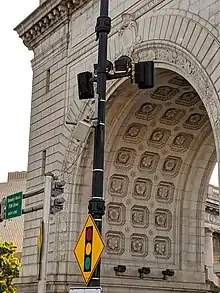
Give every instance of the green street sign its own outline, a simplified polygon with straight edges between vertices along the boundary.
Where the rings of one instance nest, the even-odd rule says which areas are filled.
[[[22,214],[22,199],[23,197],[22,192],[18,192],[20,193],[13,194],[7,197],[6,200],[6,219],[9,219],[23,215]]]

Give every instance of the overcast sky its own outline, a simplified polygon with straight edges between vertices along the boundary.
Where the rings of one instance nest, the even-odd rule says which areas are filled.
[[[9,1],[2,1],[1,6],[0,29],[1,40],[0,53],[1,92],[0,121],[0,131],[1,135],[0,152],[0,182],[6,181],[8,172],[27,170],[28,147],[29,127],[31,96],[32,73],[30,61],[33,57],[33,55],[23,44],[21,40],[13,29],[19,23],[35,9],[38,5],[39,0],[13,0]],[[217,184],[217,167],[214,171],[211,182],[213,184]]]
[[[28,140],[29,134],[30,105],[31,101],[31,95],[32,73],[30,61],[34,55],[23,45],[22,41],[14,30],[12,29],[18,24],[38,6],[38,0],[13,0],[9,1],[2,1],[1,5],[0,22],[0,34],[1,38],[0,55],[1,93],[0,98],[1,102],[0,107],[0,131],[1,135],[0,152],[0,182],[7,180],[7,172],[12,171],[19,171],[27,169]]]

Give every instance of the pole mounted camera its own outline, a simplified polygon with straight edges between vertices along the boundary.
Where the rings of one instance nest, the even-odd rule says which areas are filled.
[[[132,59],[129,57],[125,55],[123,55],[120,57],[115,62],[115,72],[127,72],[131,69],[132,63]]]
[[[144,275],[146,275],[150,274],[151,271],[150,267],[141,267],[143,268],[139,268],[138,271],[140,278],[144,278]]]
[[[119,273],[125,273],[126,269],[126,266],[124,265],[119,265],[115,267],[114,266],[114,270],[116,274]]]
[[[174,276],[174,270],[170,269],[167,269],[162,271],[163,279],[166,280],[168,276],[169,277]]]
[[[116,60],[115,59],[114,66],[108,59],[106,62],[106,80],[119,79],[119,78],[130,77],[132,84],[133,82],[138,85],[139,89],[150,89],[154,87],[155,83],[155,76],[154,61],[144,61],[136,63],[133,63],[131,58],[125,55],[123,55]],[[79,98],[80,100],[89,99],[94,99],[94,90],[93,83],[97,81],[97,75],[99,71],[98,64],[94,64],[94,74],[88,71],[77,74],[78,82],[78,86]]]

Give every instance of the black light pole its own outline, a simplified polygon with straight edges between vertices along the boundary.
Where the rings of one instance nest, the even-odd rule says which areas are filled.
[[[94,92],[93,83],[97,81],[96,116],[93,125],[95,129],[94,134],[93,172],[92,179],[92,196],[89,202],[88,209],[96,224],[101,235],[102,233],[102,218],[105,213],[105,203],[103,195],[104,177],[104,155],[105,133],[105,113],[106,91],[106,80],[118,79],[124,77],[128,77],[138,85],[139,89],[149,89],[154,87],[154,65],[153,61],[147,61],[135,63],[133,72],[132,59],[124,54],[117,60],[115,60],[115,67],[111,62],[107,60],[107,47],[108,35],[111,29],[111,20],[108,14],[108,5],[109,0],[100,0],[100,15],[97,19],[97,23],[95,29],[99,43],[98,46],[98,64],[94,64],[94,75],[90,71],[82,72],[77,75],[78,80],[79,100],[94,99]],[[100,271],[101,263],[100,260],[88,284],[88,287],[100,287]]]
[[[103,197],[104,173],[104,164],[105,122],[105,111],[106,89],[106,83],[107,77],[106,73],[107,55],[107,45],[108,35],[110,31],[111,27],[111,20],[108,14],[108,0],[101,0],[100,7],[100,15],[97,19],[96,29],[97,39],[99,41],[98,50],[98,57],[97,80],[97,92],[98,96],[97,107],[97,123],[95,128],[94,139],[93,169],[92,182],[92,197],[90,201],[88,206],[89,212],[93,217],[96,224],[101,234],[102,232],[102,218],[105,212],[105,202]],[[88,285],[90,287],[100,287],[100,261]]]

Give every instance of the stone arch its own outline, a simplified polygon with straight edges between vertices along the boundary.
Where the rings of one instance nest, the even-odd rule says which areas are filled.
[[[182,50],[176,46],[174,48],[173,44],[164,44],[161,42],[151,41],[153,42],[146,42],[143,46],[139,47],[139,51],[134,52],[133,58],[136,60],[154,60],[157,68],[165,68],[169,69],[178,73],[189,81],[197,91],[202,99],[203,102],[206,106],[215,136],[215,141],[213,141],[216,146],[217,152],[218,154],[218,147],[219,143],[218,138],[218,124],[213,119],[213,109],[211,108],[213,99],[218,99],[215,90],[211,81],[200,66],[199,66],[194,58],[194,62],[190,61],[190,57]],[[215,157],[216,153],[214,156],[211,150],[210,157],[208,160],[210,165],[213,167],[213,156]],[[198,205],[205,204],[204,199],[199,198],[197,203]],[[200,189],[201,191],[202,187],[204,192],[200,191],[200,195],[203,194],[203,198],[206,194],[206,191],[203,185]],[[197,261],[201,261],[201,250],[199,254],[197,251],[196,258],[197,256]],[[199,225],[199,221],[201,221],[201,217],[197,217],[197,229]],[[111,145],[109,140],[106,145]],[[113,126],[114,129],[116,126],[117,122]],[[111,134],[108,136],[111,137]]]
[[[185,162],[189,161],[188,165],[193,164],[192,162],[198,160],[197,157],[207,154],[206,160],[202,163],[200,167],[204,169],[204,174],[198,176],[193,174],[196,169],[196,166],[192,171],[191,167],[187,166],[182,179],[185,183],[185,189],[188,190],[188,196],[186,193],[184,199],[181,199],[181,189],[174,202],[177,205],[178,200],[182,200],[182,202],[177,209],[173,209],[172,212],[174,217],[180,213],[178,223],[182,223],[183,226],[178,235],[173,236],[177,239],[181,240],[183,236],[181,231],[183,231],[188,225],[189,227],[189,222],[183,224],[183,222],[188,217],[184,212],[188,209],[191,211],[192,207],[189,209],[189,204],[191,204],[189,198],[187,199],[190,195],[190,185],[193,182],[189,182],[185,175],[186,172],[191,172],[189,173],[192,177],[191,181],[196,179],[198,177],[200,181],[199,181],[197,189],[200,189],[201,182],[201,178],[205,178],[204,177],[205,172],[208,172],[207,165],[211,165],[213,154],[213,149],[215,149],[215,142],[213,138],[209,136],[207,143],[203,143],[203,148],[199,149],[197,156],[193,150],[191,156],[188,152],[188,158]],[[127,125],[126,124],[127,122],[126,118],[132,116],[130,112],[136,102],[135,97],[141,94],[138,92],[136,86],[131,86],[128,92],[125,91],[128,89],[128,81],[125,81],[112,96],[114,96],[108,99],[109,106],[108,104],[107,108],[111,109],[114,105],[114,101],[118,111],[120,110],[120,119],[114,121],[114,116],[118,117],[117,116],[117,112],[113,111],[114,115],[111,117],[107,119],[107,126],[110,122],[111,128],[116,129],[117,136],[123,135],[120,133],[119,135],[121,125]],[[175,252],[175,255],[180,255],[180,258],[176,257],[172,259],[172,262],[166,259],[166,264],[168,263],[172,266],[181,269],[189,266],[185,264],[186,258],[183,253],[189,249],[189,245],[196,250],[191,253],[195,254],[196,259],[195,262],[199,263],[198,267],[200,267],[199,271],[202,272],[203,271],[202,262],[202,245],[194,246],[190,243],[189,238],[191,236],[187,236],[183,242],[183,244],[180,240],[181,245],[179,246],[179,250]],[[193,221],[193,231],[191,228],[191,233],[202,236],[201,227],[202,225],[200,216],[198,216],[198,211],[201,216],[201,209],[205,202],[201,199],[202,203],[198,203],[201,205],[199,212],[197,203],[199,191],[198,190],[195,192],[193,204],[197,215]],[[109,158],[106,158],[106,161],[109,161],[111,166],[116,153],[118,151],[117,144],[117,139],[109,133],[106,143],[108,147],[107,148],[107,154],[109,152]],[[165,57],[163,60],[161,58],[155,59],[156,67],[174,71],[176,63],[172,64],[170,55],[169,54],[167,61]],[[175,70],[175,72],[182,73],[182,76],[189,78],[192,84],[196,84],[196,81],[193,81],[193,76],[188,73],[182,70],[190,68],[194,68],[195,64],[190,66],[186,61],[186,66],[183,66]],[[164,245],[172,245],[169,237],[165,236],[156,236],[156,238],[154,237],[155,244],[161,245],[162,241]],[[107,239],[111,237],[116,237],[115,240],[118,237],[122,237],[122,242],[126,241],[121,231],[117,233],[109,231],[110,233],[107,232]],[[83,208],[83,213],[86,213],[87,207],[86,205],[88,198],[84,197],[79,205]],[[116,202],[112,201],[110,204],[115,207],[124,209],[127,203],[123,202],[121,206]],[[210,126],[207,125],[207,129],[200,138],[201,142],[205,140],[207,133],[210,133]],[[152,56],[152,47],[145,44],[145,48],[146,52]],[[141,234],[134,233],[130,236],[133,237],[135,242],[137,237],[143,236],[142,240],[145,241],[144,239],[143,233]],[[115,174],[110,173],[107,167],[105,178],[111,178]],[[92,175],[88,173],[84,182],[88,182],[90,176]],[[203,80],[201,83],[207,88],[207,80]],[[132,205],[133,210],[140,208],[141,207],[137,205]],[[105,193],[108,193],[109,183],[107,183]],[[169,215],[169,209],[164,209],[168,217]],[[137,51],[135,58],[141,58]],[[112,148],[114,154],[112,158],[112,153],[110,153],[110,148]],[[107,212],[111,207],[108,202],[107,207]],[[200,88],[199,91],[204,94],[203,89]],[[116,103],[117,97],[121,99]],[[155,43],[153,43],[155,49],[157,47]],[[172,256],[168,255],[168,259],[172,258]],[[201,191],[204,195],[206,190]],[[159,49],[164,49],[161,45]],[[128,180],[125,175],[124,180]],[[195,269],[195,265],[190,269]],[[147,209],[143,210],[146,214]],[[159,54],[155,54],[155,56],[160,56]],[[183,209],[183,215],[181,213],[182,208]],[[141,49],[139,52],[144,53]],[[155,212],[156,213],[158,211],[158,207]],[[123,127],[123,132],[125,130],[124,126]],[[81,194],[84,194],[83,189]],[[120,126],[117,128],[117,124]],[[122,248],[126,250],[128,248]],[[178,181],[182,180],[180,178]],[[174,51],[177,52],[177,49]],[[198,244],[198,241],[195,243]],[[215,125],[215,121],[213,124]],[[119,178],[115,178],[116,180]],[[188,258],[189,261],[189,255]]]
[[[130,102],[130,107],[128,108],[125,104],[125,110],[122,111],[121,115],[123,121],[123,125],[127,124],[127,120],[123,120],[123,119],[127,119],[123,116],[126,116],[126,115],[122,114],[127,111],[127,116],[127,117],[133,114],[130,112],[129,112],[134,106],[136,102],[135,97],[135,96],[132,97],[133,101],[134,102]],[[108,147],[107,147],[109,150],[109,146],[115,144],[113,145],[117,145],[117,138],[110,133],[109,135],[109,139],[106,144],[107,144]],[[116,121],[114,125],[112,126],[115,130],[116,129],[116,133],[118,133],[117,131],[119,131],[121,125],[122,124],[118,121]],[[207,147],[206,149],[206,151],[211,157],[212,153],[212,148],[211,150],[211,154],[209,149],[209,152]],[[108,159],[105,159],[110,162],[114,161],[113,160],[113,157],[112,156]],[[112,175],[108,173],[108,170],[106,170],[106,177],[110,177]],[[113,147],[112,150],[113,151],[117,151],[117,147]],[[119,92],[116,92],[117,95],[118,93],[118,98],[120,97],[121,100],[121,96]],[[116,115],[118,114],[114,111],[116,110],[114,108],[113,111],[114,115]],[[202,142],[204,139],[204,137],[202,137],[201,140]],[[191,158],[188,160],[190,161],[193,159]],[[110,120],[109,120],[107,124],[110,123]],[[213,139],[212,138],[212,143],[214,143]],[[122,104],[124,100],[122,98]],[[117,125],[117,124],[120,125],[118,128]],[[208,159],[209,162],[209,156],[207,159]],[[125,89],[127,86],[126,84]],[[139,92],[137,95],[137,97],[139,93],[140,94]],[[206,132],[205,137],[207,134]],[[112,155],[115,156],[115,155],[116,154]],[[196,203],[196,198],[195,201]],[[125,129],[124,130],[125,132]],[[118,134],[117,135],[118,137]]]
[[[195,271],[200,272],[201,284],[204,280],[202,262],[202,244],[198,243],[201,239],[202,234],[201,229],[202,225],[200,216],[202,207],[205,204],[201,198],[200,206],[198,212],[199,189],[204,197],[205,189],[201,191],[201,181],[209,170],[213,160],[213,149],[215,149],[215,142],[212,136],[209,136],[211,128],[209,122],[205,125],[201,133],[194,134],[197,138],[196,143],[191,146],[191,150],[187,152],[187,157],[183,158],[182,156],[165,153],[162,154],[163,158],[158,164],[163,165],[168,157],[177,161],[182,157],[182,161],[185,165],[182,170],[182,174],[175,183],[175,187],[178,191],[170,201],[173,206],[171,211],[164,202],[155,207],[153,200],[145,206],[140,203],[140,198],[136,204],[132,201],[123,194],[121,202],[113,199],[117,192],[118,186],[114,187],[109,191],[111,184],[121,180],[130,182],[129,190],[122,190],[122,193],[131,193],[132,186],[139,180],[141,184],[147,180],[143,174],[135,175],[137,165],[135,165],[140,158],[146,151],[158,158],[158,153],[157,146],[154,152],[151,144],[148,145],[149,149],[138,149],[140,154],[129,145],[124,146],[120,143],[128,128],[131,122],[130,119],[137,110],[134,106],[137,102],[136,97],[139,96],[139,109],[140,103],[146,103],[147,99],[142,102],[140,96],[141,92],[137,90],[137,86],[130,86],[128,93],[128,81],[125,81],[115,92],[112,98],[113,102],[109,97],[109,110],[113,114],[109,114],[107,118],[107,125],[115,129],[114,137],[110,131],[106,143],[107,144],[106,167],[105,177],[106,181],[105,194],[111,194],[112,200],[107,195],[107,214],[111,213],[111,219],[104,223],[109,227],[104,230],[106,243],[110,243],[111,248],[110,255],[113,261],[119,258],[123,261],[124,255],[129,253],[129,247],[124,245],[127,237],[134,243],[146,243],[146,250],[139,252],[135,250],[131,251],[132,257],[137,257],[132,262],[132,267],[140,266],[144,258],[153,268],[155,264],[151,258],[149,261],[148,254],[152,256],[153,252],[149,252],[147,246],[152,247],[152,242],[160,250],[156,256],[162,267],[168,266],[180,270],[185,269],[191,270],[194,275]],[[126,172],[121,171],[119,175],[115,170],[115,161],[120,149],[131,152],[134,158],[131,165],[126,166]],[[139,223],[128,224],[128,218],[130,213],[138,213],[149,214],[150,209],[154,210],[151,215],[142,227],[144,232],[134,232],[140,228]],[[153,216],[160,216],[161,211],[167,218],[167,225],[161,234],[156,234],[154,228],[148,229],[153,220]],[[152,193],[156,194],[158,186],[169,186],[170,190],[174,189],[172,180],[163,179],[154,179],[150,174]],[[191,224],[193,226],[190,233],[198,236],[196,240],[196,245],[190,242],[190,234],[183,239],[184,230]],[[118,223],[119,229],[114,228],[113,223],[119,209],[125,214]],[[80,204],[82,208],[81,212],[85,214],[87,210],[87,203],[88,199],[85,195]],[[206,156],[205,160],[199,166],[203,169],[202,173],[198,174],[194,171],[198,170],[199,157]],[[198,178],[198,187],[194,193],[192,193],[192,182]],[[169,247],[168,255],[161,256],[159,255],[164,246]],[[195,218],[190,219],[191,221],[185,222],[190,215],[185,213],[187,210],[194,212]],[[121,244],[121,250],[117,251],[118,247],[114,248],[120,237]],[[177,225],[183,225],[179,232],[170,226]],[[108,262],[108,253],[106,253],[103,261],[104,267]],[[88,184],[91,174],[88,173],[83,181]],[[173,250],[172,241],[179,244],[176,251]],[[162,76],[170,73],[170,68],[163,71]],[[154,131],[157,125],[147,125],[148,130],[151,127]],[[189,251],[189,245],[193,251],[186,257],[186,251]],[[106,269],[105,278],[109,274],[113,277],[112,273]],[[190,259],[195,255],[194,262],[189,266]],[[126,260],[126,265],[131,266],[131,260]],[[117,111],[120,111],[120,118],[114,120],[118,115]],[[158,62],[158,67],[167,68]],[[147,228],[149,236],[144,235]],[[194,197],[190,203],[190,195]],[[129,142],[128,136],[124,142]],[[200,108],[205,110],[201,103]],[[145,140],[149,139],[149,133]],[[191,175],[191,181],[187,178]],[[193,108],[194,101],[190,107]],[[174,181],[176,174],[173,174]],[[152,174],[158,176],[153,171]],[[82,190],[82,195],[86,194]],[[181,193],[186,193],[184,197]],[[168,133],[169,137],[173,135]],[[177,128],[175,131],[180,132]],[[161,112],[158,116],[162,116]],[[189,176],[185,175],[189,172]],[[181,192],[184,188],[185,192]],[[145,91],[143,95],[147,94]]]
[[[209,35],[210,34],[213,35],[213,38],[217,39],[219,35],[218,31],[213,25],[203,18],[198,15],[198,14],[180,9],[168,8],[164,8],[154,12],[152,12],[152,11],[147,14],[148,17],[158,17],[160,18],[162,16],[176,16],[178,20],[176,21],[178,22],[182,22],[180,21],[184,19],[183,18],[193,22],[201,27],[201,29],[205,29]]]
[[[178,73],[189,81],[199,94],[207,110],[214,132],[217,156],[219,158],[218,148],[219,150],[219,137],[218,139],[219,127],[218,115],[219,103],[218,96],[219,88],[217,82],[213,77],[209,78],[206,71],[208,60],[204,57],[211,49],[213,58],[216,58],[218,54],[218,48],[216,39],[211,34],[212,39],[212,44],[203,55],[204,59],[198,55],[194,56],[188,51],[181,47],[181,43],[176,38],[175,43],[172,39],[172,33],[169,39],[164,39],[159,41],[155,40],[156,35],[148,37],[152,41],[143,42],[134,47],[133,57],[137,60],[142,58],[146,59],[147,58],[155,60],[157,67],[169,69]],[[117,83],[111,86],[113,89],[117,87]],[[75,179],[81,174],[76,174]],[[70,220],[67,218],[66,222]],[[163,25],[162,21],[161,27]],[[182,65],[180,62],[181,59]]]

